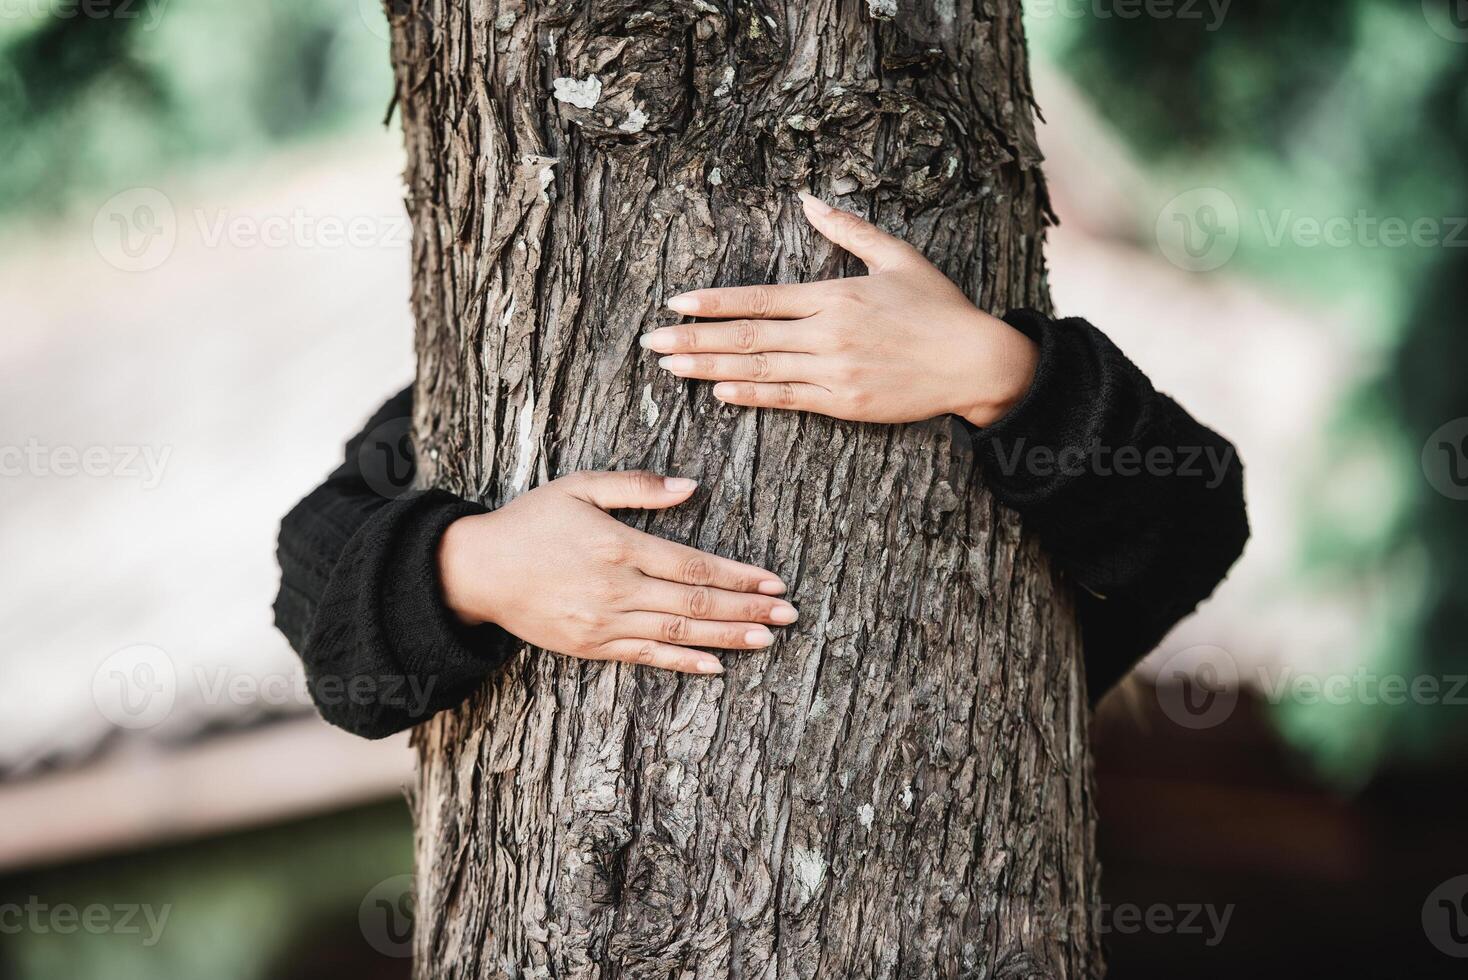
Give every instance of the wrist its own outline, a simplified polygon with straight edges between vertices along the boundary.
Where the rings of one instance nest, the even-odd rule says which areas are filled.
[[[969,378],[967,390],[970,394],[954,412],[976,427],[987,427],[999,421],[1023,400],[1033,384],[1039,361],[1039,348],[1031,339],[1001,320],[979,313],[984,322],[974,336],[974,345],[977,351]]]
[[[488,602],[482,584],[491,577],[485,566],[490,557],[482,542],[493,539],[493,535],[483,535],[483,523],[492,518],[492,514],[476,514],[457,519],[446,528],[441,538],[438,553],[438,568],[441,590],[446,607],[465,626],[477,626],[496,621],[494,611]]]

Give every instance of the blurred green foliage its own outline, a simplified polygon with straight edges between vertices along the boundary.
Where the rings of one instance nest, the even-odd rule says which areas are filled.
[[[1314,480],[1300,491],[1302,580],[1318,580],[1368,606],[1371,626],[1354,654],[1373,673],[1435,677],[1447,691],[1468,667],[1468,504],[1437,493],[1425,477],[1420,455],[1431,434],[1445,423],[1468,416],[1468,339],[1461,314],[1468,302],[1468,233],[1450,244],[1389,246],[1362,234],[1341,248],[1268,241],[1254,215],[1433,220],[1449,235],[1468,208],[1468,6],[1455,0],[1401,3],[1384,0],[1291,0],[1229,5],[1217,20],[1115,15],[1115,0],[1073,0],[1060,8],[1085,15],[1030,17],[1031,37],[1093,97],[1095,104],[1142,155],[1162,186],[1159,205],[1174,193],[1201,185],[1222,188],[1239,205],[1241,234],[1236,266],[1309,300],[1347,311],[1360,335],[1341,339],[1377,358],[1384,368],[1341,407],[1335,426],[1319,440]],[[1462,740],[1462,704],[1371,704],[1355,698],[1346,704],[1284,702],[1278,716],[1284,730],[1313,755],[1322,771],[1347,787],[1364,783],[1385,758],[1420,759]]]
[[[265,0],[244,4],[215,0],[11,0],[0,15],[0,154],[6,162],[6,179],[0,183],[0,212],[62,208],[74,195],[105,186],[129,187],[186,162],[229,154],[232,160],[247,159],[276,143],[382,120],[392,92],[385,17],[373,0]]]

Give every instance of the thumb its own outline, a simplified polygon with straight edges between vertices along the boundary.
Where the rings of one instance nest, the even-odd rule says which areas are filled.
[[[860,258],[872,273],[887,271],[910,262],[918,253],[911,245],[885,232],[854,214],[834,208],[810,194],[799,192],[807,220],[822,236]]]
[[[664,509],[684,502],[697,487],[696,481],[678,477],[665,477],[646,471],[581,471],[557,481],[569,495],[605,510],[624,508],[651,509]]]

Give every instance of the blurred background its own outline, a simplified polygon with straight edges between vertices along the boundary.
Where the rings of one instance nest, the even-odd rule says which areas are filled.
[[[331,468],[345,437],[412,375],[409,252],[383,15],[375,0],[0,0],[0,306],[5,342],[0,364],[0,624],[0,977],[406,977],[412,830],[400,793],[412,765],[405,739],[360,743],[315,719],[293,655],[271,625],[278,518]],[[1468,2],[1364,0],[1032,0],[1026,6],[1050,187],[1061,222],[1047,246],[1056,309],[1093,319],[1167,391],[1237,443],[1245,463],[1254,539],[1232,578],[1103,705],[1095,722],[1105,906],[1090,911],[1106,934],[1113,976],[1461,976],[1468,953],[1468,573]]]

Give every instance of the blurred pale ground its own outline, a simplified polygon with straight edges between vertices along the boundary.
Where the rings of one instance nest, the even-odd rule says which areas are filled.
[[[47,447],[148,447],[164,465],[156,488],[144,476],[64,477],[30,474],[0,481],[0,524],[8,557],[2,609],[9,635],[3,661],[0,758],[6,768],[31,764],[51,753],[86,752],[109,725],[92,703],[92,674],[110,653],[134,644],[155,644],[173,660],[180,678],[177,708],[148,734],[167,741],[216,722],[235,725],[255,714],[304,710],[298,690],[262,685],[260,693],[284,704],[207,703],[196,695],[235,675],[262,680],[295,675],[299,663],[270,622],[276,581],[273,544],[279,517],[340,458],[341,444],[381,399],[411,378],[411,322],[407,305],[407,237],[399,193],[397,136],[385,133],[356,143],[283,156],[251,172],[217,170],[166,185],[179,215],[177,247],[157,269],[122,272],[103,260],[86,213],[56,222],[46,233],[6,241],[0,278],[7,314],[7,354],[0,366],[4,426]],[[283,247],[208,247],[211,223],[224,218],[241,226],[293,214],[361,217],[381,241],[366,247],[324,245],[303,234]]]

